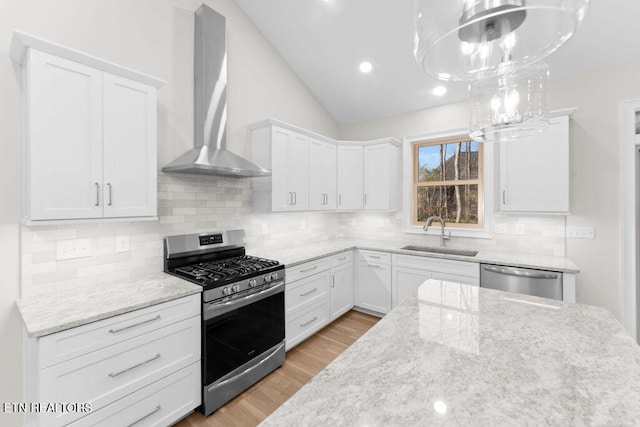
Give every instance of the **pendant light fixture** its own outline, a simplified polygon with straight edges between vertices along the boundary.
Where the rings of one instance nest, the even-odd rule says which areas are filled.
[[[493,142],[517,140],[534,134],[543,132],[548,126],[548,86],[549,74],[548,65],[541,61],[523,68],[513,71],[507,71],[496,77],[474,80],[470,82],[470,137],[479,142]]]
[[[548,122],[545,93],[548,89],[548,68],[534,66],[537,62],[555,51],[573,35],[586,13],[590,0],[415,0],[415,11],[416,17],[414,54],[418,62],[426,72],[441,80],[448,81],[470,81],[471,101],[471,134],[479,138],[507,140],[520,138],[545,129]]]

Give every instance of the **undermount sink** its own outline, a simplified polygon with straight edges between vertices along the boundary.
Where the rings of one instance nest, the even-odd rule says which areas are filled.
[[[406,250],[425,252],[434,253],[454,255],[465,256],[472,257],[477,255],[478,251],[471,250],[455,249],[451,249],[444,247],[433,247],[413,245],[408,245],[401,248],[401,249]]]

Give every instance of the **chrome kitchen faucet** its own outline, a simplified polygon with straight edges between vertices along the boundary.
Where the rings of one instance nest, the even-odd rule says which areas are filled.
[[[445,245],[445,241],[450,239],[451,235],[451,231],[450,230],[448,235],[445,235],[445,223],[441,217],[436,215],[433,215],[428,218],[423,228],[424,231],[428,231],[429,226],[433,220],[436,220],[440,222],[441,226],[441,228],[440,245],[444,247]]]

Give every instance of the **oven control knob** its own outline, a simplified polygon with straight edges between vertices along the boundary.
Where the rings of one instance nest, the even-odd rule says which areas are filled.
[[[278,278],[278,274],[276,273],[272,273],[271,275],[271,279],[273,280],[277,280]]]
[[[232,286],[232,290],[235,292],[239,292],[240,290],[240,285],[238,284],[236,284]]]
[[[250,287],[254,287],[258,285],[257,284],[256,279],[250,279],[248,282],[248,286]]]
[[[222,288],[222,291],[223,295],[230,295],[232,292],[232,288],[230,287],[226,287]]]
[[[272,275],[268,274],[264,276],[264,281],[267,282],[271,282],[271,276]]]

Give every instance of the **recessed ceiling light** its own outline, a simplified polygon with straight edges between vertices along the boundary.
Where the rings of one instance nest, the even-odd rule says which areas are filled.
[[[432,91],[432,93],[436,96],[443,96],[447,91],[446,87],[442,86],[436,86]]]
[[[361,62],[359,66],[360,71],[364,73],[368,73],[372,71],[372,67],[373,68],[371,63],[367,61],[363,61],[365,62]]]

